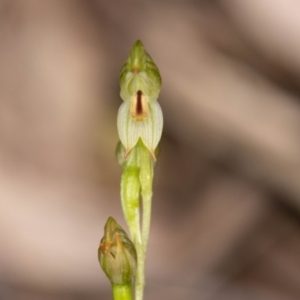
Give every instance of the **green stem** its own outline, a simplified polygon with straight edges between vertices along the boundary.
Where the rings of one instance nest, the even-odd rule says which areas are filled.
[[[137,267],[137,271],[135,281],[135,300],[141,300],[143,299],[143,295],[145,283],[145,253],[143,245],[141,241],[140,243],[136,243],[135,245],[137,253],[137,261],[138,259]]]
[[[143,204],[142,229],[142,238],[145,254],[146,252],[150,230],[151,217],[152,195],[153,170],[153,160],[148,150],[142,142],[143,141],[139,141],[139,145],[140,171],[139,178],[140,176],[141,192]]]
[[[145,253],[141,234],[140,217],[140,194],[141,188],[139,174],[140,176],[139,155],[139,150],[136,146],[131,152],[128,157],[124,168],[121,180],[121,201],[124,215],[131,234],[132,240],[135,246],[137,253],[137,268],[135,280],[135,300],[143,300],[143,292],[145,281],[144,277]]]
[[[131,284],[129,281],[129,283],[121,285],[122,284],[112,284],[113,299],[116,300],[132,300],[132,295]]]
[[[153,160],[149,151],[140,139],[138,143],[132,150],[123,164],[122,163],[124,169],[121,180],[121,199],[123,211],[134,244],[137,252],[137,268],[135,280],[135,300],[142,300],[145,283],[145,264],[146,252],[149,236],[151,216],[152,189],[153,173],[153,169],[154,165]],[[142,229],[140,223],[140,194],[143,202],[142,209]]]
[[[136,247],[138,259],[138,263],[136,281],[135,290],[136,296],[135,300],[142,300],[145,282],[145,268],[146,252],[149,235],[150,228],[151,214],[152,190],[153,170],[153,163],[152,158],[148,150],[144,145],[141,139],[138,143],[137,148],[139,152],[139,164],[140,166],[139,179],[141,187],[141,192],[143,204],[142,227],[142,243],[138,245],[135,245]]]

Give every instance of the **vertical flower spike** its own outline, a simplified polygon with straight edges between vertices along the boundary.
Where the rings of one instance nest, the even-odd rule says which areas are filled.
[[[137,256],[135,248],[133,244],[125,232],[117,223],[112,217],[109,217],[105,226],[104,231],[104,236],[101,240],[100,246],[98,252],[98,258],[101,266],[104,272],[110,280],[112,284],[122,285],[126,284],[130,282],[132,277],[135,275],[137,262]]]
[[[163,125],[163,117],[161,108],[157,101],[161,87],[161,77],[158,69],[150,56],[145,50],[141,41],[136,41],[131,50],[128,59],[123,66],[120,75],[120,86],[121,88],[120,95],[124,102],[119,109],[117,123],[120,140],[125,148],[126,157],[132,149],[137,143],[140,138],[146,147],[150,152],[153,159],[156,161],[155,150],[161,138]]]

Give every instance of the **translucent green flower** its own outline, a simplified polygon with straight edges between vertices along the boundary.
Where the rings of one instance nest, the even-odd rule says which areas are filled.
[[[161,77],[158,69],[150,56],[145,50],[141,41],[137,40],[130,51],[129,57],[122,68],[120,76],[120,86],[121,88],[120,95],[124,102],[119,109],[117,124],[120,139],[125,148],[125,155],[127,155],[137,143],[139,139],[141,139],[155,160],[155,150],[161,138],[163,125],[163,117],[161,108],[157,101],[161,87]]]
[[[122,229],[112,217],[109,217],[105,226],[104,231],[104,236],[101,240],[100,245],[98,251],[98,258],[101,266],[103,270],[113,285],[114,284],[126,284],[131,281],[131,278],[135,275],[137,263],[137,258],[136,249],[124,230]]]

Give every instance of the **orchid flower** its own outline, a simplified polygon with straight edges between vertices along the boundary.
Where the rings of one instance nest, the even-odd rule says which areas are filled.
[[[141,138],[144,144],[151,154],[154,161],[156,161],[155,150],[161,138],[163,125],[163,117],[161,108],[157,100],[161,87],[161,77],[158,69],[150,56],[145,50],[142,41],[136,41],[131,50],[128,59],[123,66],[120,75],[120,86],[121,88],[120,95],[124,102],[119,109],[117,123],[118,131],[120,139],[125,149],[125,155],[126,157]]]

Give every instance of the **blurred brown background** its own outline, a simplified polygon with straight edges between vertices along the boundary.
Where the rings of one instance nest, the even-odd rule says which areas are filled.
[[[134,41],[140,38],[159,67],[163,78],[163,88],[159,100],[164,112],[164,132],[161,144],[162,151],[156,168],[152,226],[148,253],[146,299],[257,300],[287,300],[300,299],[300,83],[300,2],[289,0],[151,1],[1,0],[0,8],[0,299],[9,300],[73,300],[111,299],[110,287],[97,262],[97,250],[107,216],[112,215],[125,227],[119,201],[119,185],[121,170],[115,161],[114,152],[117,141],[116,118],[120,103],[118,79],[120,69]]]

